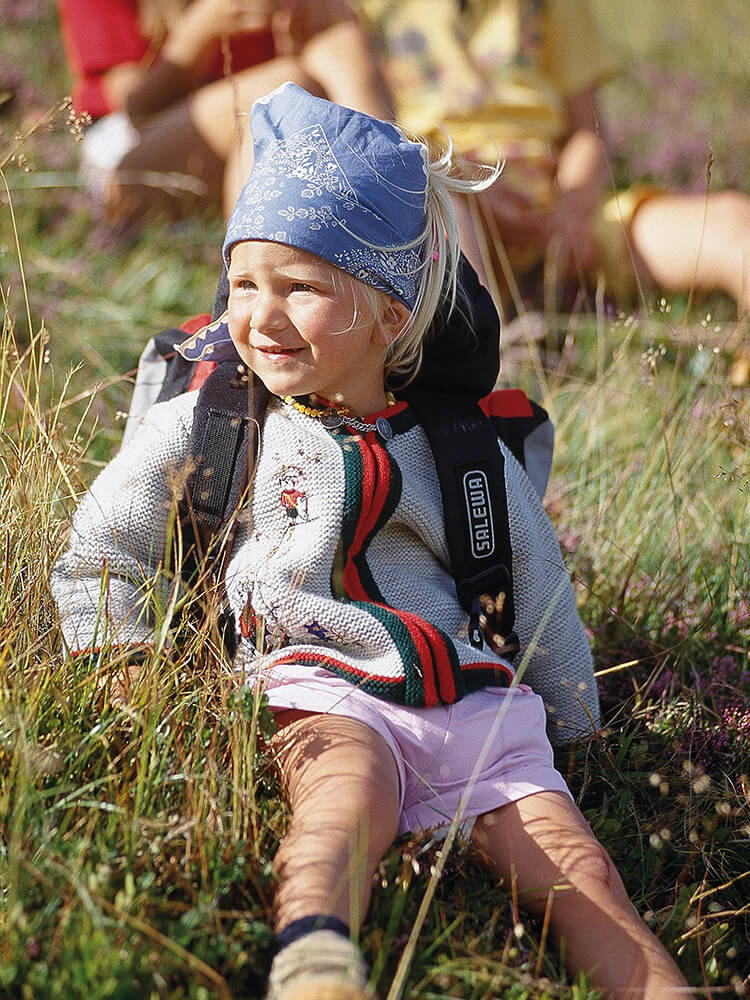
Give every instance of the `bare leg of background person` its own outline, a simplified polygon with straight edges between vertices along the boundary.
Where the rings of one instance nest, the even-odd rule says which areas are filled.
[[[229,79],[218,81],[204,87],[190,98],[191,117],[197,128],[223,163],[221,197],[225,219],[229,217],[252,166],[252,145],[249,127],[251,106],[256,99],[265,95],[286,81],[291,81],[313,93],[321,94],[320,88],[305,74],[296,58],[289,57],[276,59],[252,68]]]
[[[208,85],[147,121],[139,130],[139,142],[123,159],[118,168],[116,183],[111,186],[108,199],[108,214],[113,221],[130,222],[142,216],[165,214],[170,217],[179,217],[203,208],[221,208],[226,190],[232,202],[226,206],[230,212],[245,177],[237,170],[237,151],[253,101],[288,79],[310,89],[312,85],[294,59],[277,59]]]
[[[750,197],[734,190],[707,195],[695,194],[666,194],[648,199],[638,208],[630,226],[633,248],[655,284],[666,291],[687,291],[694,287],[699,291],[721,290],[736,300],[740,314],[750,313]]]

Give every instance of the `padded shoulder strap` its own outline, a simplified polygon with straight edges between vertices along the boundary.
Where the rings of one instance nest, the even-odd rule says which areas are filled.
[[[488,632],[505,656],[519,648],[513,629],[515,616],[512,580],[512,551],[508,518],[503,456],[498,446],[495,428],[476,403],[469,397],[408,390],[405,394],[430,442],[441,487],[448,547],[459,601],[470,616],[470,642],[480,649],[483,644],[483,631]],[[480,623],[481,612],[488,621],[484,629]],[[502,636],[500,643],[493,637]]]
[[[242,365],[233,360],[216,365],[200,388],[188,448],[192,467],[179,507],[184,556],[178,570],[184,580],[195,582],[212,578],[222,606],[215,621],[230,660],[236,651],[236,630],[224,587],[225,564],[231,550],[236,522],[234,516],[242,501],[258,451],[260,431],[268,399],[268,390]]]
[[[208,377],[199,392],[188,450],[195,467],[188,480],[184,502],[185,510],[204,540],[204,551],[208,551],[208,538],[228,523],[241,501],[258,448],[259,435],[268,399],[268,390],[243,366],[232,361],[219,364]]]

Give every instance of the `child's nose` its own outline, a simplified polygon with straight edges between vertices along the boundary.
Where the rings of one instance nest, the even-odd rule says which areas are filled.
[[[258,331],[281,328],[287,323],[281,300],[273,292],[259,292],[255,297],[253,304],[251,319],[251,326]]]

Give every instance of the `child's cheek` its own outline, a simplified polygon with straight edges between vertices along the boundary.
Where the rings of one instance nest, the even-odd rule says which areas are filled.
[[[247,342],[250,323],[249,318],[239,303],[230,296],[228,306],[228,315],[227,317],[230,336],[235,346],[243,345]]]

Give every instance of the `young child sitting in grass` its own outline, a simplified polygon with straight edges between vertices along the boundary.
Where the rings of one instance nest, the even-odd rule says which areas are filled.
[[[613,864],[593,835],[553,764],[540,689],[554,706],[564,734],[590,727],[599,718],[590,653],[554,532],[531,482],[511,453],[503,447],[519,641],[530,655],[522,679],[491,643],[473,644],[450,570],[440,490],[431,451],[410,405],[385,389],[414,373],[437,310],[453,294],[459,250],[451,194],[479,184],[452,178],[450,157],[408,138],[395,126],[327,102],[287,83],[253,107],[254,167],[228,225],[223,251],[230,287],[227,315],[195,337],[205,354],[231,351],[271,392],[250,497],[240,514],[226,572],[226,592],[239,627],[236,668],[265,692],[279,727],[273,743],[292,817],[276,857],[276,950],[267,993],[274,1000],[366,997],[368,973],[353,939],[366,913],[374,868],[398,834],[449,825],[459,813],[466,834],[489,868],[533,912],[550,911],[551,928],[571,970],[586,970],[605,995],[653,1000],[690,993],[673,962],[633,909]],[[55,567],[53,583],[69,648],[83,652],[107,642],[140,648],[153,642],[153,582],[162,572],[177,472],[186,465],[196,392],[154,406],[137,435],[100,475],[75,516],[69,549]]]

